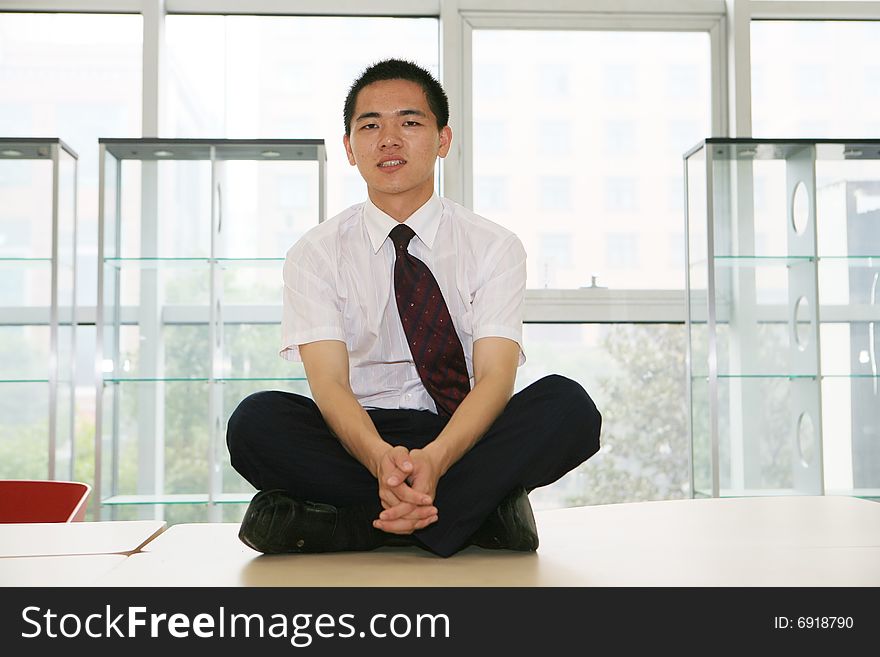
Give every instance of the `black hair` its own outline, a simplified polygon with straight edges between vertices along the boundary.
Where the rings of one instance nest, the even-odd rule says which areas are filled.
[[[345,101],[344,112],[345,134],[350,134],[353,115],[358,94],[366,86],[376,82],[388,80],[404,80],[416,83],[420,86],[425,94],[429,107],[437,119],[437,126],[439,130],[448,125],[449,115],[449,107],[447,95],[438,81],[431,73],[411,61],[396,59],[388,59],[376,63],[364,70],[351,86]]]

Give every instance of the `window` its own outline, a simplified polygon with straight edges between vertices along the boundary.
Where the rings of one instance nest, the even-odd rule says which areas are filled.
[[[609,268],[614,269],[624,269],[631,268],[639,261],[638,242],[638,236],[631,233],[609,233],[607,236],[607,252],[606,261]]]
[[[351,82],[371,62],[390,57],[403,57],[414,61],[438,76],[439,62],[438,19],[431,18],[245,16],[168,15],[166,19],[166,38],[171,72],[166,104],[170,135],[177,137],[234,138],[323,138],[327,146],[327,197],[328,217],[364,199],[364,188],[346,182],[350,168],[343,147],[343,104]],[[281,254],[288,245],[278,246]]]
[[[571,139],[572,129],[571,124],[567,121],[563,121],[547,120],[542,122],[539,127],[540,132],[538,148],[540,155],[553,156],[567,156],[571,154]]]
[[[880,22],[856,21],[765,21],[752,21],[751,32],[751,56],[753,69],[752,112],[753,135],[757,137],[826,138],[853,137],[862,138],[875,136],[880,130],[880,120],[876,109],[880,75],[877,62],[880,55]]]
[[[480,158],[490,156],[500,156],[505,154],[507,150],[506,124],[502,121],[496,120],[481,120],[475,126],[475,131],[480,137],[480,143],[481,149],[479,153],[475,153],[475,158]]]
[[[668,203],[670,196],[684,197],[681,173],[683,151],[711,134],[710,51],[707,32],[628,32],[579,30],[475,29],[473,33],[474,210],[520,234],[529,255],[542,253],[540,238],[533,228],[535,215],[542,215],[562,232],[571,231],[572,243],[578,246],[570,272],[556,279],[561,286],[578,288],[596,272],[609,288],[682,289],[684,275],[664,236],[683,227],[682,202]],[[605,261],[604,226],[621,221],[622,217],[628,222],[624,230],[661,236],[651,242],[654,247],[632,263],[630,271],[597,272],[594,265]],[[508,134],[510,147],[505,157],[485,157],[487,137],[479,130],[484,123],[515,112],[517,117]],[[538,257],[528,259],[528,287],[541,289],[549,278]],[[499,210],[495,190],[483,183],[485,176],[504,176],[508,182],[506,210]],[[549,86],[568,93],[548,93]]]
[[[503,176],[480,176],[475,181],[475,190],[484,201],[484,207],[488,210],[503,210],[507,208],[508,204],[507,200],[508,198],[507,179]]]
[[[539,75],[539,81],[540,91],[544,94],[551,96],[561,97],[569,95],[569,68],[567,63],[563,61],[556,62],[547,62],[542,64]]]
[[[616,178],[607,178],[605,182],[605,209],[611,212],[629,212],[637,208],[637,180],[631,177],[618,177]]]
[[[605,140],[605,152],[607,157],[612,158],[618,158],[632,156],[636,151],[636,122],[629,120],[611,120],[606,122],[604,130]]]
[[[571,209],[571,182],[570,178],[561,176],[542,177],[539,181],[539,191],[540,197],[539,204],[542,210],[563,211]]]
[[[689,485],[684,365],[686,335],[683,325],[657,324],[526,324],[524,328],[524,350],[528,360],[518,371],[516,392],[549,373],[561,374],[582,383],[603,414],[602,447],[599,453],[552,485],[534,490],[530,498],[535,509],[687,497]],[[646,408],[657,409],[656,413],[645,413]]]

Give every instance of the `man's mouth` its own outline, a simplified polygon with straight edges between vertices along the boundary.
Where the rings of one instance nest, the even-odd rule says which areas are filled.
[[[389,160],[379,163],[379,168],[388,168],[405,164],[407,161],[400,159],[396,159],[392,160]]]

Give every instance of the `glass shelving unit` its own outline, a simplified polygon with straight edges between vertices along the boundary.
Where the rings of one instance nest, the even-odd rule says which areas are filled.
[[[0,478],[69,479],[73,478],[74,454],[75,281],[77,154],[59,138],[0,138],[0,323]]]
[[[693,495],[710,497],[787,494],[842,494],[880,498],[880,404],[878,368],[880,332],[880,140],[780,140],[712,138],[685,153],[689,396]]]
[[[98,346],[98,418],[96,434],[96,494],[107,517],[161,517],[170,505],[208,505],[208,519],[221,520],[223,505],[247,503],[254,491],[230,466],[225,441],[226,421],[240,400],[252,392],[270,387],[308,393],[303,367],[279,359],[283,254],[303,233],[325,217],[325,149],[323,140],[274,140],[100,139],[100,192]]]

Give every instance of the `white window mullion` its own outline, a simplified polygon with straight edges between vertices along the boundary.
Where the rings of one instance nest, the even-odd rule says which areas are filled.
[[[94,13],[140,13],[142,8],[143,0],[0,0],[0,11],[19,11],[40,13],[45,12]]]
[[[750,4],[750,14],[752,19],[759,20],[880,20],[880,2],[874,1],[834,1],[830,2],[806,1],[753,0]]]
[[[143,26],[143,82],[142,105],[142,137],[159,137],[162,126],[161,121],[164,63],[165,0],[142,0]]]
[[[441,0],[386,0],[366,2],[359,0],[251,0],[244,2],[240,0],[167,0],[166,4],[168,13],[247,15],[303,15],[382,16],[436,16],[440,11]]]
[[[471,55],[470,30],[459,11],[458,0],[443,0],[441,4],[439,27],[440,31],[440,78],[449,99],[450,109],[450,124],[453,130],[452,148],[442,163],[442,191],[444,196],[471,208],[472,200],[470,195],[472,172],[467,156],[472,152],[467,146],[471,140],[472,109],[471,96]]]
[[[751,126],[751,100],[750,37],[750,10],[751,0],[727,0],[727,51],[729,108],[731,112],[729,118],[730,123],[729,134],[735,137],[750,137],[752,133]]]

